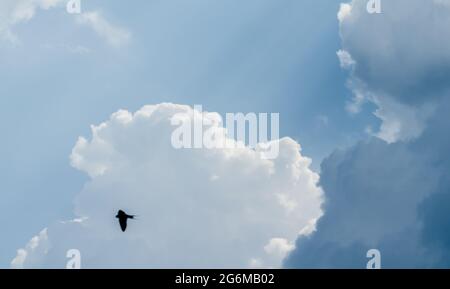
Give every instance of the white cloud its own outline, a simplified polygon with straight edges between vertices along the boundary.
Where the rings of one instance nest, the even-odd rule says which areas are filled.
[[[17,252],[17,256],[13,259],[11,263],[11,267],[15,269],[22,269],[26,260],[29,264],[30,263],[34,262],[34,258],[36,254],[38,255],[45,252],[48,246],[47,242],[48,240],[47,229],[43,229],[38,235],[33,237],[28,243],[24,249],[19,249]],[[41,252],[36,252],[39,251]]]
[[[279,259],[283,259],[290,252],[295,248],[294,243],[282,238],[274,238],[269,241],[269,242],[264,248],[264,249],[267,254],[275,256],[279,258]]]
[[[0,3],[0,37],[8,40],[13,43],[17,43],[18,39],[17,37],[11,29],[12,26],[22,22],[26,22],[33,18],[36,13],[37,9],[42,9],[47,10],[56,6],[62,2],[62,0],[2,0]]]
[[[373,101],[378,105],[378,109],[374,113],[378,118],[382,120],[382,123],[379,130],[375,135],[389,143],[392,143],[398,141],[408,141],[413,140],[419,137],[425,129],[425,123],[434,112],[435,110],[435,105],[431,103],[418,107],[412,107],[396,102],[389,98],[384,99],[377,98]]]
[[[65,252],[70,249],[80,249],[83,268],[118,268],[229,267],[277,267],[288,252],[293,249],[293,243],[299,234],[311,234],[316,220],[321,216],[322,190],[317,186],[318,175],[309,169],[311,160],[301,155],[299,144],[289,138],[279,140],[279,158],[272,160],[263,160],[257,151],[248,148],[230,149],[174,149],[171,144],[171,133],[176,128],[171,125],[171,118],[180,113],[186,113],[198,119],[201,115],[187,106],[171,104],[145,106],[134,114],[123,110],[113,114],[109,120],[97,126],[93,126],[91,139],[80,138],[73,149],[71,160],[73,166],[89,175],[91,179],[76,198],[74,211],[79,220],[75,222],[57,223],[48,227],[46,240],[33,249],[28,245],[21,251],[13,262],[14,267],[63,268],[65,264]],[[138,220],[130,221],[126,233],[121,232],[113,216],[118,209],[123,209],[130,213],[139,215]],[[204,112],[202,116],[216,118],[217,114]]]
[[[57,7],[66,9],[66,0],[2,0],[0,3],[0,40],[3,39],[15,44],[19,43],[19,38],[13,31],[13,26],[22,23],[30,21],[36,14],[39,9],[46,10]],[[107,20],[97,11],[92,11],[90,12],[84,12],[76,17],[78,23],[86,25],[93,30],[110,45],[117,47],[127,44],[131,38],[131,33],[126,29],[112,24]],[[85,49],[78,49],[73,53],[86,53]],[[71,15],[68,14],[68,19],[72,18]],[[75,46],[79,47],[83,46]]]
[[[350,17],[352,10],[352,5],[347,3],[341,3],[340,5],[340,9],[339,9],[337,17],[340,22],[344,21],[346,18]]]
[[[77,17],[78,23],[87,25],[93,29],[99,36],[103,38],[111,45],[117,47],[127,44],[131,38],[131,33],[127,30],[121,27],[113,25],[109,22],[98,12],[87,12],[82,14]]]
[[[343,50],[339,50],[337,53],[338,59],[339,57],[341,67],[346,69],[353,68],[356,63],[352,58],[352,57],[347,51]]]

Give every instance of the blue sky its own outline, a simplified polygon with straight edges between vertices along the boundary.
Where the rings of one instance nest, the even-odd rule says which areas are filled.
[[[8,267],[16,252],[43,228],[57,221],[73,218],[74,197],[87,186],[88,176],[71,166],[69,157],[79,136],[90,136],[90,124],[98,124],[108,119],[112,113],[120,109],[135,111],[145,105],[166,102],[190,105],[201,104],[205,110],[218,112],[223,115],[228,112],[280,112],[280,135],[290,137],[302,145],[302,155],[312,159],[311,169],[320,174],[323,159],[327,182],[333,161],[342,160],[334,154],[328,158],[336,149],[345,149],[369,138],[367,127],[377,132],[381,122],[392,115],[373,115],[376,108],[386,108],[387,101],[381,97],[369,99],[359,114],[348,113],[346,106],[359,87],[348,85],[348,79],[357,79],[367,84],[373,94],[390,85],[377,77],[369,78],[361,70],[372,64],[372,54],[355,44],[351,31],[347,34],[346,22],[337,18],[342,0],[282,0],[213,1],[209,0],[158,0],[125,2],[121,1],[82,0],[83,12],[96,11],[114,27],[127,33],[128,38],[115,45],[104,35],[77,21],[77,16],[68,14],[62,5],[49,10],[37,8],[34,17],[8,26],[18,39],[16,43],[0,38],[0,128],[2,132],[0,173],[2,178],[0,209],[1,213],[2,243],[0,250],[0,267]],[[354,71],[342,70],[336,51],[345,48],[363,65]],[[368,67],[369,71],[377,76],[386,72],[377,72],[378,67]],[[410,41],[411,36],[399,30],[397,34]],[[333,191],[330,181],[322,184],[328,191]],[[353,168],[362,172],[369,165]],[[393,91],[382,90],[383,97]],[[414,68],[421,69],[421,62]]]
[[[319,168],[320,160],[337,146],[344,146],[363,135],[365,125],[374,121],[371,116],[349,116],[345,110],[345,103],[350,94],[345,87],[346,73],[340,70],[336,52],[340,48],[336,13],[339,1],[284,1],[283,5],[275,1],[142,1],[131,4],[120,1],[92,1],[82,1],[82,10],[100,10],[110,21],[127,29],[133,34],[130,43],[121,48],[111,47],[90,30],[75,23],[74,18],[63,9],[40,11],[29,22],[19,24],[13,28],[20,39],[20,45],[2,43],[0,47],[0,88],[2,142],[1,149],[2,201],[0,207],[3,216],[15,215],[14,222],[1,217],[4,236],[0,250],[1,266],[8,266],[19,244],[24,244],[30,237],[51,221],[71,217],[72,198],[82,187],[86,177],[70,167],[68,156],[78,136],[88,134],[89,125],[103,121],[110,113],[122,108],[134,111],[143,105],[170,102],[192,105],[201,103],[205,110],[221,112],[280,112],[282,137],[288,135],[300,141],[306,155],[313,158],[315,169]],[[90,52],[78,54],[67,51],[66,46],[85,46]]]

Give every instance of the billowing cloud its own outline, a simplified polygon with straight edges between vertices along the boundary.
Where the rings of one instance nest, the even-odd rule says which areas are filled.
[[[379,107],[376,113],[383,121],[378,137],[356,144],[351,148],[336,151],[322,162],[320,184],[325,193],[324,216],[318,221],[315,233],[298,239],[294,250],[284,263],[289,267],[314,268],[365,268],[367,263],[366,252],[371,249],[380,249],[382,268],[449,268],[450,226],[448,219],[450,192],[450,181],[448,171],[450,167],[449,139],[450,121],[448,114],[450,107],[450,97],[445,72],[450,70],[448,32],[445,28],[450,18],[449,1],[411,1],[407,0],[383,1],[383,13],[370,15],[366,11],[366,1],[355,0],[339,13],[344,51],[338,54],[344,64],[354,60],[351,66],[341,65],[352,70],[350,86],[356,93],[364,94]]]
[[[400,140],[410,140],[420,135],[430,114],[430,110],[436,102],[447,94],[450,88],[447,78],[450,71],[450,33],[447,28],[450,24],[450,5],[448,0],[430,1],[415,0],[407,1],[382,1],[382,14],[368,14],[366,0],[354,0],[350,3],[342,4],[338,16],[340,24],[340,33],[342,41],[342,49],[338,55],[342,64],[351,70],[351,78],[348,84],[355,92],[357,104],[361,103],[361,96],[381,107],[377,114],[384,123],[378,136],[390,142]],[[410,120],[412,116],[417,119],[413,124]]]
[[[308,235],[315,229],[315,221],[321,214],[322,191],[317,185],[318,175],[309,169],[311,161],[300,154],[300,145],[288,137],[275,141],[279,143],[279,157],[272,160],[263,159],[258,150],[245,147],[231,149],[174,149],[171,143],[171,135],[175,128],[171,123],[171,119],[182,113],[186,122],[201,118],[217,119],[218,113],[197,112],[188,106],[169,104],[146,106],[133,114],[123,110],[113,114],[109,120],[92,128],[91,139],[80,138],[73,149],[71,156],[72,165],[90,176],[90,180],[76,198],[74,211],[77,220],[52,224],[18,253],[11,266],[18,268],[64,268],[66,260],[66,252],[71,249],[80,249],[83,268],[106,268],[239,267],[279,267],[282,259],[294,248],[294,243],[299,234]],[[114,217],[118,208],[138,215],[138,219],[130,222],[126,233],[122,233]],[[206,129],[222,130],[222,126],[212,121],[212,126]]]
[[[448,172],[450,165],[450,156],[448,149],[450,138],[442,133],[450,129],[450,120],[443,114],[450,109],[449,101],[444,101],[431,120],[421,137],[414,141],[408,142],[387,143],[375,138],[358,144],[349,149],[335,152],[323,162],[320,184],[323,188],[325,193],[324,215],[318,222],[316,231],[312,236],[299,238],[295,250],[286,261],[286,266],[306,268],[365,268],[367,261],[365,253],[374,248],[382,251],[382,268],[450,268],[449,253],[450,246],[449,237],[450,224],[447,217],[449,209],[450,187]]]
[[[322,165],[321,183],[326,195],[326,201],[324,207],[324,216],[319,220],[316,231],[312,236],[298,239],[296,251],[286,261],[287,267],[314,268],[366,268],[366,252],[371,249],[381,250],[383,268],[402,268],[429,267],[433,265],[432,258],[420,241],[421,224],[419,218],[417,208],[432,192],[438,177],[431,173],[421,160],[403,144],[388,144],[381,140],[373,139],[367,142],[359,144],[348,150],[335,152]]]

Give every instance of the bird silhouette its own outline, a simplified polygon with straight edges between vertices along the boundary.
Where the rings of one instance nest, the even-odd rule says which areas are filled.
[[[125,211],[119,210],[116,216],[119,220],[119,223],[122,231],[125,232],[125,231],[127,227],[127,220],[130,219],[134,219],[135,217],[135,215],[129,215],[124,212]]]

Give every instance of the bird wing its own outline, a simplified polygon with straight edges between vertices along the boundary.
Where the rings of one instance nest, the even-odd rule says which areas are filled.
[[[125,217],[121,218],[119,218],[119,223],[121,228],[123,232],[125,232],[127,225],[127,218]]]

